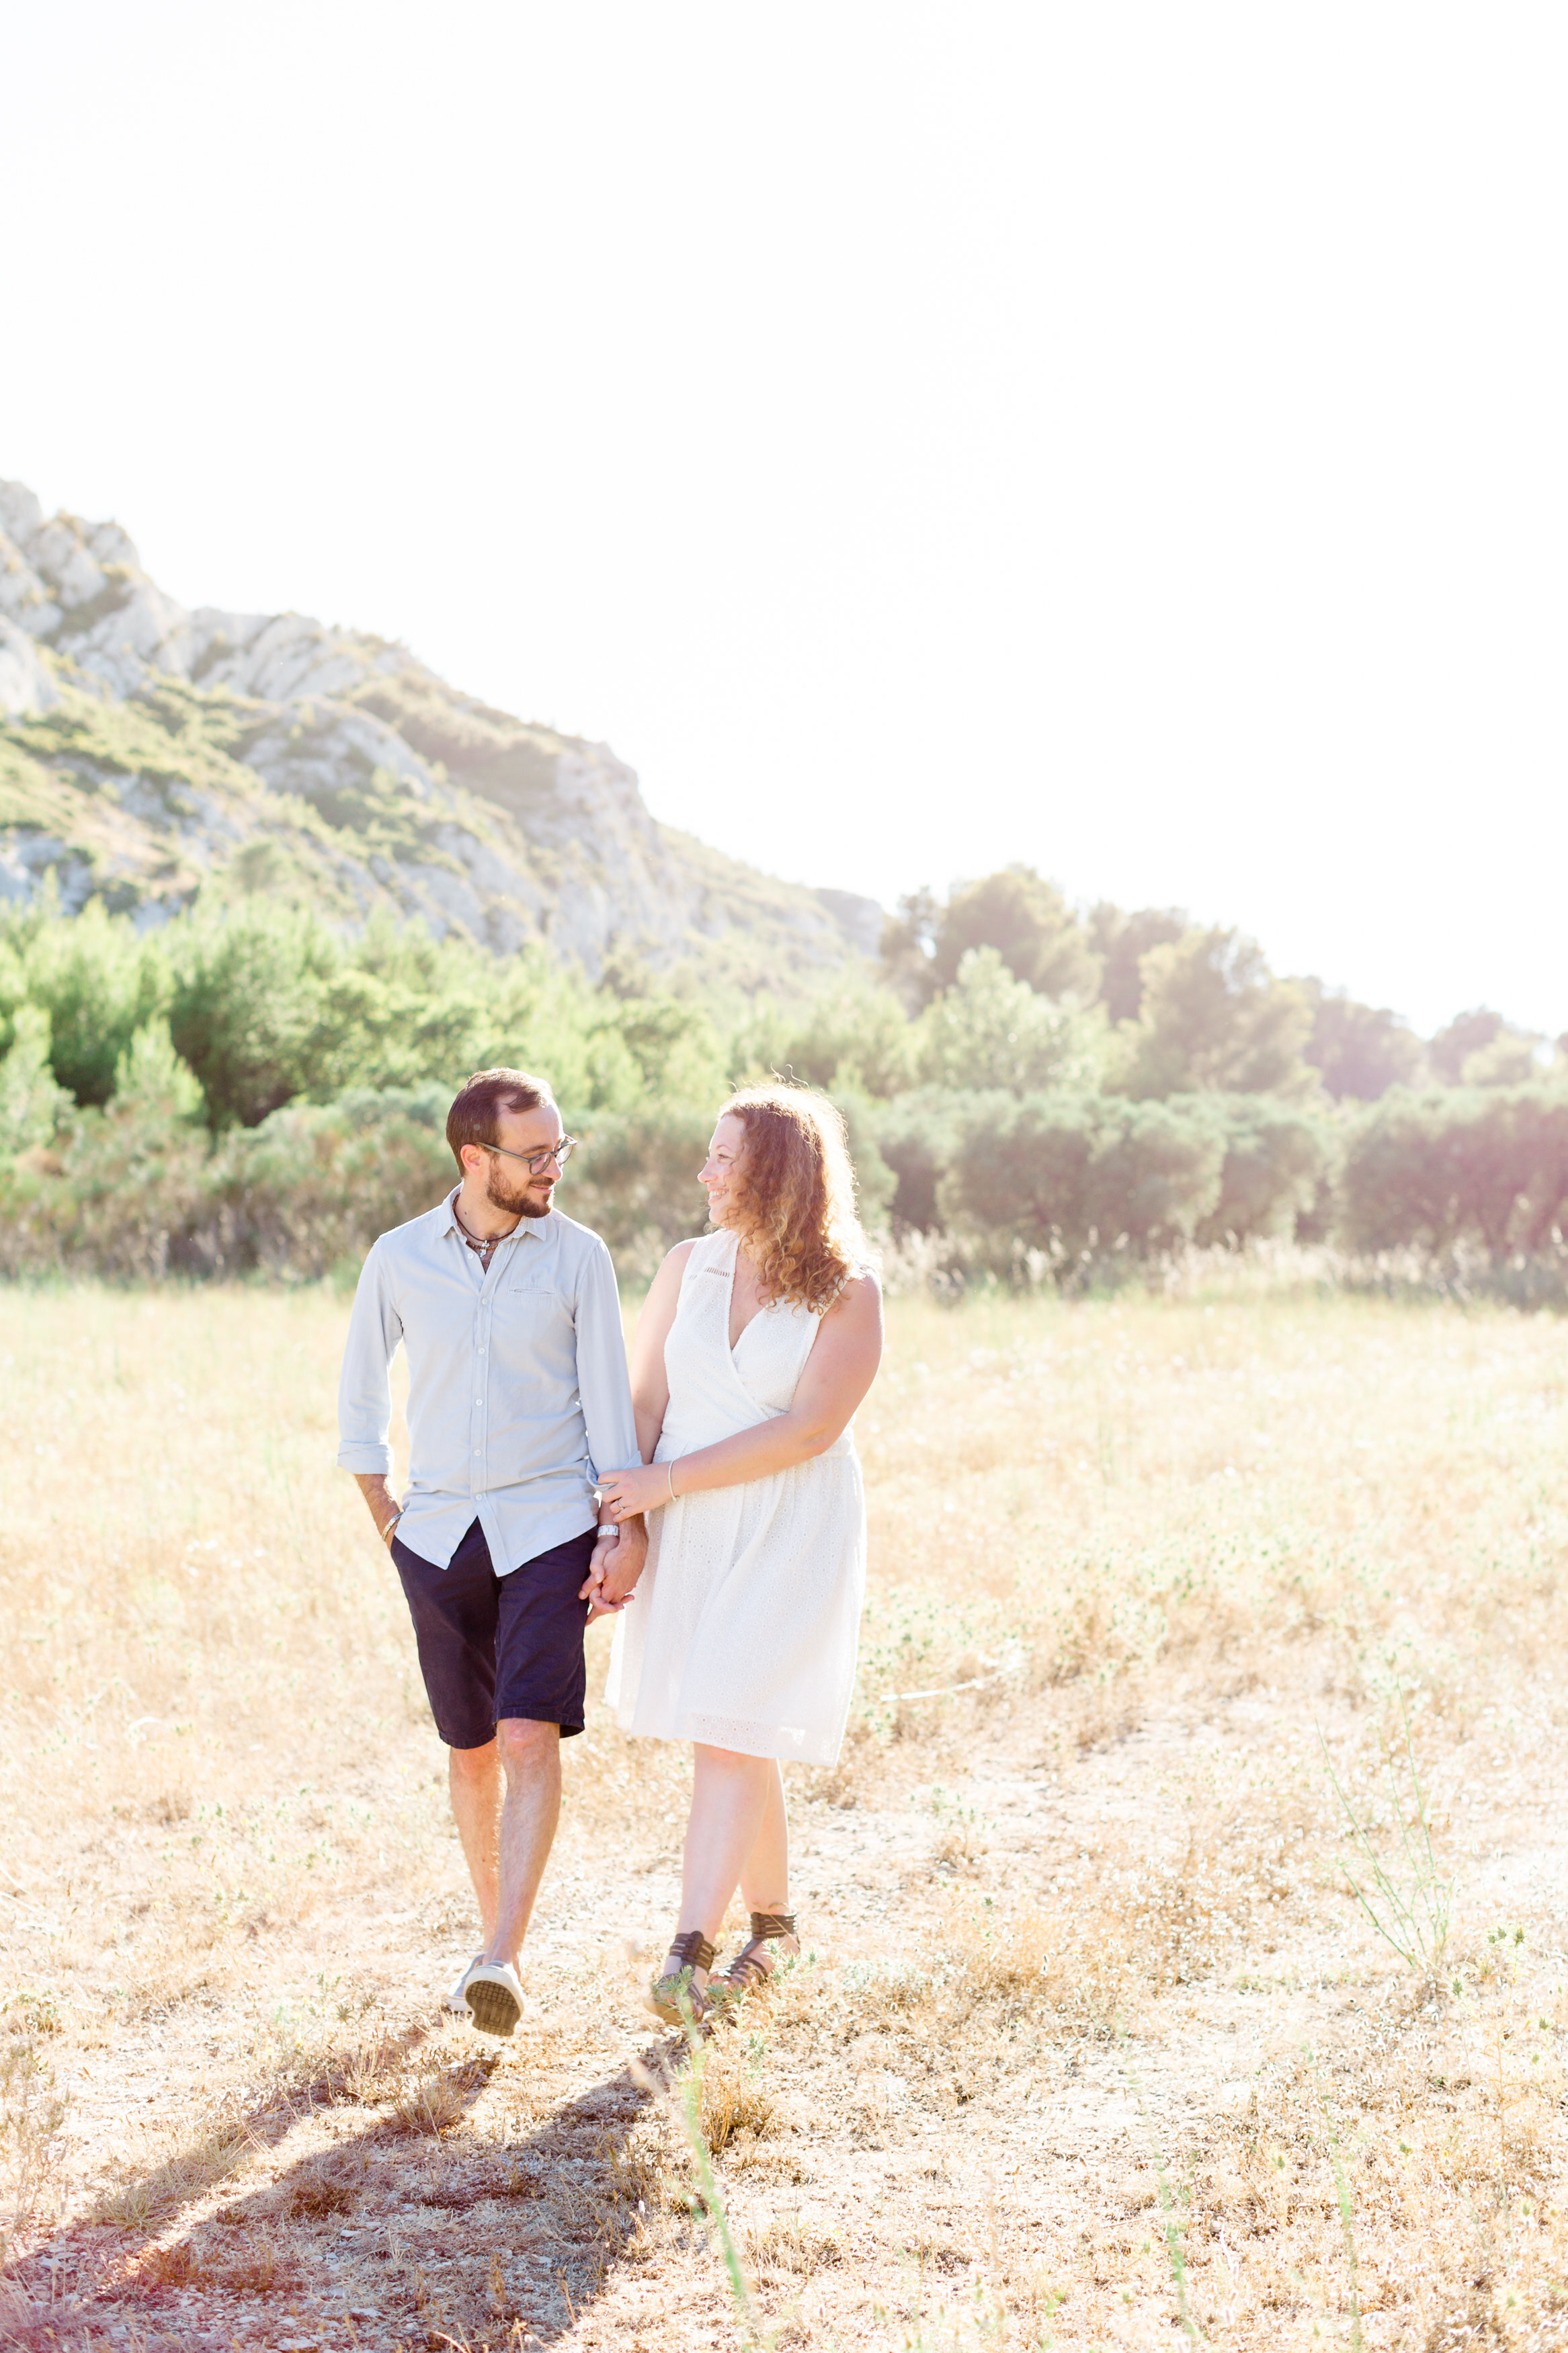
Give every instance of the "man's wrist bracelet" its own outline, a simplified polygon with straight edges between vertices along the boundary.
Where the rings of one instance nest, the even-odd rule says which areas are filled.
[[[380,1531],[382,1540],[389,1551],[393,1536],[404,1513],[400,1511]]]

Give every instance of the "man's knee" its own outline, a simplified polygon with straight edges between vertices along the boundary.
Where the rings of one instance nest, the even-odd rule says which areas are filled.
[[[504,1719],[497,1725],[495,1746],[505,1772],[527,1774],[546,1763],[559,1751],[560,1736],[558,1725],[524,1719]]]
[[[479,1746],[468,1748],[448,1747],[449,1768],[453,1777],[461,1781],[482,1784],[493,1776],[497,1761],[497,1742],[493,1739]]]

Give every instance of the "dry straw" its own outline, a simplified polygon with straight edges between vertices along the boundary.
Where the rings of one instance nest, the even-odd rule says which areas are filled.
[[[588,1733],[566,1750],[566,1810],[528,1963],[529,2017],[492,2066],[432,2021],[433,1999],[473,1947],[471,1912],[399,1594],[355,1493],[331,1468],[341,1300],[216,1290],[12,1293],[0,1336],[0,2199],[21,2343],[57,2295],[98,2296],[69,2325],[141,2328],[177,2289],[193,2330],[246,2337],[269,2295],[350,2314],[364,2344],[446,2339],[481,2353],[580,2332],[658,2352],[703,2334],[886,2347],[1140,2343],[1194,2330],[1226,2348],[1310,2346],[1313,2332],[1415,2346],[1550,2343],[1554,2283],[1567,2276],[1562,1936],[1552,1917],[1562,1702],[1548,1666],[1568,1636],[1562,1327],[1483,1307],[1300,1293],[1064,1303],[1053,1296],[895,1299],[888,1368],[859,1419],[872,1532],[861,1685],[838,1766],[791,1774],[799,1870],[816,1953],[656,2100],[661,2046],[605,1954],[668,1935],[689,1776],[679,1751],[623,1740],[599,1704],[605,1642],[595,1633]],[[86,2223],[114,2287],[91,2288],[62,2231]],[[1476,1850],[1461,1912],[1447,1855]]]

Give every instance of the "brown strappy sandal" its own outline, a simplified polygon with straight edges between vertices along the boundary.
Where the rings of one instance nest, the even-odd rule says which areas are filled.
[[[750,1937],[722,1977],[708,1988],[710,2005],[722,2011],[731,2011],[750,1992],[769,1980],[778,1959],[791,1957],[773,1951],[777,1941],[787,1937],[800,1950],[795,1914],[752,1912]],[[764,1949],[771,1958],[763,1958]]]
[[[669,1949],[680,1964],[679,1968],[649,1982],[647,2002],[654,2013],[669,2025],[702,2024],[711,2008],[708,1991],[694,1983],[696,1969],[710,1970],[717,1948],[699,1929],[692,1929],[675,1937]]]

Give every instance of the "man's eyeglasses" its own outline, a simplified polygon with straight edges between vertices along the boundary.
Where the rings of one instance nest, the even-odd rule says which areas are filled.
[[[525,1154],[489,1144],[481,1146],[487,1151],[525,1162],[531,1175],[538,1176],[552,1163],[563,1169],[581,1140],[569,1136],[563,1136],[557,1144],[550,1148]]]

